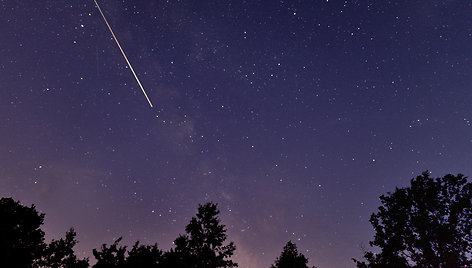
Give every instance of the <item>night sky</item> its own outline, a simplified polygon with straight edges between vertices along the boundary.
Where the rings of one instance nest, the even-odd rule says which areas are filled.
[[[26,205],[35,204],[46,216],[44,229],[48,240],[63,236],[70,226],[75,228],[80,242],[76,248],[80,257],[91,256],[91,250],[123,235],[123,244],[130,245],[137,240],[147,244],[157,243],[166,251],[195,214],[199,203],[213,201],[219,204],[221,220],[228,228],[228,241],[236,242],[237,250],[233,259],[243,267],[268,267],[280,253],[285,243],[291,239],[314,266],[323,267],[354,267],[351,257],[360,258],[374,232],[368,220],[379,204],[379,195],[409,184],[411,178],[428,169],[434,178],[448,173],[472,175],[472,2],[465,0],[395,1],[338,1],[334,0],[280,1],[100,0],[100,5],[154,106],[150,107],[93,1],[1,0],[0,19],[0,197],[12,197]]]

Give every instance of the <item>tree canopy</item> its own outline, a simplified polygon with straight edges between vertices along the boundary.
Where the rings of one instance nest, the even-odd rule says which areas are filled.
[[[185,268],[197,268],[204,267],[209,268],[232,267],[237,267],[237,264],[233,262],[230,258],[233,254],[235,247],[231,241],[228,245],[223,245],[227,237],[225,226],[221,224],[218,217],[219,211],[216,204],[211,203],[207,203],[199,206],[197,216],[193,217],[187,226],[185,235],[180,235],[174,240],[175,247],[164,253],[158,249],[157,244],[151,246],[141,245],[137,241],[131,250],[127,251],[126,246],[119,246],[120,238],[109,246],[103,244],[99,250],[94,249],[93,254],[97,261],[93,268],[110,268],[112,267],[121,268],[144,267],[149,268],[153,267],[158,268],[162,267]]]
[[[230,259],[235,250],[234,242],[224,245],[227,238],[225,225],[221,224],[218,217],[219,211],[215,203],[208,203],[199,206],[197,215],[191,219],[185,230],[186,235],[181,235],[174,241],[175,247],[164,254],[156,245],[141,245],[138,240],[129,251],[126,246],[119,246],[120,238],[110,245],[103,244],[100,249],[94,249],[93,254],[97,261],[93,268],[102,268],[163,267],[206,267],[210,268],[229,267],[237,267],[238,265]],[[30,207],[24,206],[10,198],[0,198],[0,267],[31,267],[38,268],[42,267],[59,268],[82,268],[89,267],[88,259],[78,259],[73,249],[77,243],[75,230],[72,228],[67,232],[65,237],[58,240],[53,240],[48,244],[44,242],[44,233],[40,228],[44,220],[44,214],[38,213],[34,205]]]
[[[374,238],[370,245],[380,248],[380,253],[366,252],[364,256],[366,261],[354,260],[358,267],[461,267],[472,264],[470,257],[472,252],[472,211],[471,207],[472,191],[472,185],[461,173],[456,176],[449,174],[441,178],[430,178],[428,171],[411,180],[411,186],[404,188],[398,188],[392,193],[380,196],[382,205],[378,208],[378,212],[371,215],[370,221],[374,228],[375,234]]]
[[[289,240],[285,246],[284,245],[283,251],[282,251],[280,256],[278,257],[273,265],[271,265],[271,268],[310,268],[307,266],[308,260],[302,253],[299,253],[296,245],[290,241]],[[315,268],[314,265],[313,268]]]
[[[216,204],[212,203],[207,203],[199,206],[197,215],[191,219],[190,223],[186,227],[186,235],[180,235],[174,242],[175,248],[165,254],[165,261],[169,267],[206,267],[210,268],[225,267],[237,267],[238,265],[230,259],[236,248],[233,241],[226,245],[223,244],[227,238],[225,225],[221,224],[218,217],[219,211]]]
[[[108,247],[105,243],[101,246],[100,250],[93,249],[93,255],[97,261],[93,268],[98,268],[125,267],[126,258],[125,253],[126,255],[126,246],[117,246],[122,239],[120,236],[112,245]]]
[[[368,251],[364,253],[365,261],[353,259],[357,266],[362,268],[393,267],[464,267],[472,265],[472,185],[463,174],[453,175],[449,174],[441,178],[430,178],[428,171],[410,180],[410,186],[397,189],[379,197],[381,204],[376,212],[371,215],[370,220],[375,232],[373,240],[369,243],[371,247],[377,247],[377,251]],[[220,223],[218,205],[210,202],[198,207],[198,211],[185,228],[185,234],[178,236],[174,241],[175,247],[166,252],[159,249],[157,244],[151,245],[141,245],[138,240],[130,249],[119,245],[121,238],[117,239],[110,245],[103,244],[101,248],[92,250],[97,261],[93,268],[130,268],[134,267],[161,268],[171,267],[176,268],[218,268],[235,267],[239,265],[231,260],[236,248],[233,242],[226,243],[226,226]],[[89,259],[78,259],[73,249],[77,243],[75,230],[71,228],[63,238],[46,243],[41,228],[45,215],[37,211],[34,205],[30,207],[22,205],[11,198],[0,198],[0,267],[37,268],[82,268],[89,267]],[[289,240],[280,255],[270,268],[307,268],[308,259],[298,251],[297,246]]]
[[[44,220],[44,214],[39,214],[34,205],[30,207],[24,206],[10,198],[1,198],[0,203],[0,267],[25,267],[32,266],[34,261],[40,259],[46,246],[44,242],[44,233],[40,228]]]
[[[44,214],[38,212],[33,204],[31,207],[24,206],[10,198],[0,198],[0,267],[16,267],[20,268],[25,267],[42,267],[59,268],[72,267],[77,268],[88,267],[88,259],[79,260],[74,253],[73,248],[77,242],[75,238],[76,234],[74,230],[70,229],[66,234],[66,239],[54,240],[49,244],[44,243],[44,233],[40,228],[44,220]]]
[[[93,248],[93,254],[97,261],[93,268],[129,268],[138,267],[153,268],[164,267],[162,264],[162,251],[158,249],[157,243],[151,246],[140,244],[138,240],[133,246],[131,250],[126,251],[127,247],[118,245],[122,238],[120,237],[110,246],[103,244],[99,250]]]
[[[73,247],[79,242],[75,239],[76,233],[72,227],[66,234],[65,239],[61,238],[58,240],[52,240],[46,247],[42,255],[41,259],[37,262],[39,267],[58,268],[84,268],[89,267],[88,259],[78,259],[74,252]]]

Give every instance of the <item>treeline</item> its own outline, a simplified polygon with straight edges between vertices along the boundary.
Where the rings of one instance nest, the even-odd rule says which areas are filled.
[[[364,252],[364,260],[353,259],[356,266],[362,268],[399,267],[470,267],[472,263],[472,186],[463,175],[447,175],[441,178],[431,179],[427,171],[412,180],[410,187],[396,188],[394,192],[380,196],[381,205],[376,213],[371,214],[370,221],[375,231],[374,239],[370,243],[370,247],[376,247],[378,254],[371,251]],[[220,223],[218,206],[211,202],[199,206],[197,215],[191,219],[185,230],[185,234],[177,237],[174,242],[174,248],[164,252],[156,245],[143,245],[138,241],[130,248],[120,245],[121,237],[110,245],[104,244],[98,249],[93,249],[93,255],[96,261],[92,268],[130,268],[134,267],[151,268],[206,268],[235,267],[239,265],[231,259],[236,249],[234,242],[225,243],[227,238],[225,225]],[[41,229],[45,215],[37,211],[34,205],[30,207],[24,206],[11,198],[0,198],[0,267],[27,268],[40,268],[44,267],[61,268],[83,268],[91,266],[88,258],[79,259],[73,249],[77,243],[75,230],[71,228],[63,238],[45,244],[44,233]],[[308,268],[308,259],[299,252],[295,244],[289,241],[270,268]]]
[[[130,248],[120,245],[121,237],[110,245],[104,244],[98,249],[93,249],[93,255],[96,261],[92,268],[195,268],[238,267],[237,263],[231,260],[236,248],[233,242],[225,243],[227,238],[225,225],[221,224],[219,217],[219,211],[216,204],[210,202],[199,206],[197,215],[191,219],[185,230],[186,234],[178,236],[174,242],[175,247],[165,252],[158,248],[157,243],[153,245],[143,245],[138,241]],[[73,228],[67,231],[64,238],[46,243],[44,238],[45,234],[41,229],[45,214],[38,212],[33,204],[31,207],[24,206],[11,198],[0,198],[0,267],[19,268],[40,268],[44,267],[59,268],[85,268],[90,266],[89,258],[79,259],[73,249],[78,242]],[[272,267],[285,267],[286,263],[296,263],[298,267],[306,267],[308,259],[298,252],[296,245],[289,241],[280,256]]]

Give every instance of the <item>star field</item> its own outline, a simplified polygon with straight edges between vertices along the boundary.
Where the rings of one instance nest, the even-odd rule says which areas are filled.
[[[154,106],[150,108],[92,0],[88,1],[25,1],[1,0],[0,37],[0,196],[14,198],[28,205],[34,203],[46,216],[44,229],[48,239],[61,237],[70,226],[76,229],[79,242],[77,248],[79,256],[91,256],[92,249],[123,235],[123,244],[130,245],[136,240],[168,249],[196,211],[198,204],[210,201],[219,203],[221,219],[228,229],[228,239],[237,245],[235,260],[242,267],[269,267],[288,240],[292,240],[313,265],[320,267],[354,267],[351,257],[359,258],[374,234],[368,218],[379,204],[378,196],[408,184],[410,179],[428,169],[436,177],[449,173],[471,175],[472,121],[472,49],[472,3],[460,0],[406,1],[184,1],[159,1],[103,0],[99,3]]]

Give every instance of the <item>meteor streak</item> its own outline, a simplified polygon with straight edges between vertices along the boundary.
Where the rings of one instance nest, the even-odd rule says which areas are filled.
[[[105,16],[101,9],[96,0],[94,0],[95,4],[96,5],[104,20],[113,37],[121,52],[128,65],[134,76],[143,93],[152,109],[153,106],[141,83],[139,79],[131,65],[121,46],[114,33]]]

